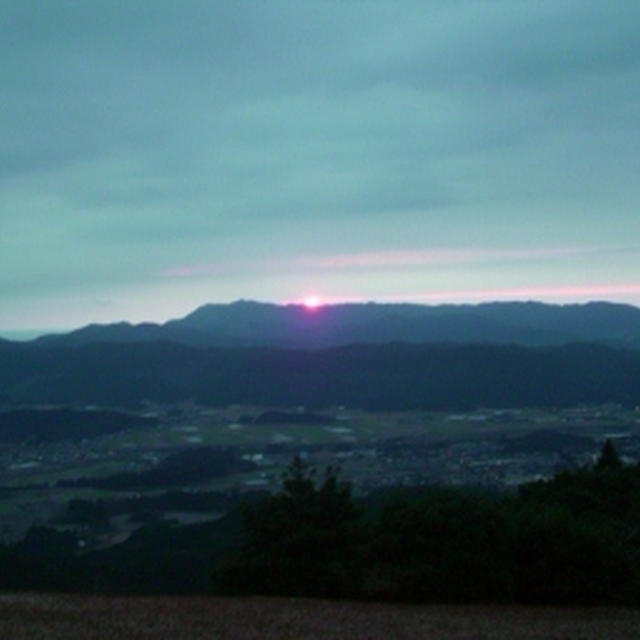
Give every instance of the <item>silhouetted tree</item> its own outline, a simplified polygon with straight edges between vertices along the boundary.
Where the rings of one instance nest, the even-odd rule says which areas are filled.
[[[595,468],[600,471],[618,469],[622,466],[619,456],[615,447],[610,439],[607,439],[603,446],[599,457],[596,463]]]
[[[370,596],[379,599],[427,601],[438,602],[503,601],[511,599],[513,591],[512,561],[513,555],[513,533],[509,522],[499,505],[484,497],[468,490],[435,488],[414,496],[403,490],[385,506],[373,531],[371,569],[367,587]]]
[[[625,549],[617,535],[606,523],[595,523],[580,519],[563,507],[549,504],[530,504],[518,516],[516,555],[518,600],[523,602],[565,605],[572,604],[622,603],[628,602],[631,596],[633,574]]]
[[[244,515],[244,542],[239,552],[214,572],[214,581],[221,590],[230,592],[332,597],[346,596],[359,593],[362,571],[362,551],[363,533],[359,512],[352,499],[350,484],[339,482],[336,469],[328,468],[325,477],[318,487],[314,481],[315,471],[297,456],[284,474],[282,492],[246,509]]]

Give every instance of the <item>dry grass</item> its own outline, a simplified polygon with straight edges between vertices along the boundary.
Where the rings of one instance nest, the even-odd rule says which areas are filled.
[[[556,608],[459,606],[410,606],[261,598],[231,599],[201,597],[163,598],[69,596],[61,595],[3,594],[0,598],[0,638],[16,640],[84,639],[135,640],[149,639],[210,640],[338,640],[442,639],[471,640],[512,639],[579,640],[640,638],[640,610]]]

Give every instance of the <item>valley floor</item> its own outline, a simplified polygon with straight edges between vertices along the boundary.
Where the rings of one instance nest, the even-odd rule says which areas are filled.
[[[627,639],[640,638],[640,610],[493,606],[428,606],[316,601],[297,599],[186,597],[106,597],[74,595],[0,594],[0,637],[15,640],[33,639],[136,640],[148,639],[215,640],[336,640],[419,639],[450,640],[535,639],[556,640]]]

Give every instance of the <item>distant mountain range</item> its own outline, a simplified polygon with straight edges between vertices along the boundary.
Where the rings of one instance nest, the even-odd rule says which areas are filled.
[[[606,303],[558,306],[535,303],[502,303],[436,306],[369,304],[344,304],[311,309],[295,305],[281,306],[251,302],[238,302],[227,305],[206,305],[183,318],[162,324],[92,325],[68,334],[45,336],[26,344],[0,340],[0,405],[87,403],[105,406],[137,406],[145,400],[162,403],[192,400],[205,405],[251,404],[278,407],[323,407],[343,405],[372,409],[464,409],[482,407],[568,406],[577,404],[614,402],[633,407],[640,402],[640,308]]]
[[[414,343],[474,343],[517,344],[529,346],[558,345],[574,342],[597,342],[634,348],[640,347],[640,309],[629,305],[600,302],[566,305],[553,305],[536,302],[502,302],[473,305],[357,304],[325,305],[312,310],[300,305],[279,305],[245,301],[229,304],[211,304],[200,307],[185,317],[162,324],[145,323],[136,325],[125,323],[87,326],[67,334],[42,336],[29,344],[36,346],[79,346],[97,342],[142,342],[169,341],[195,347],[233,347],[272,346],[294,348],[322,348],[358,343],[381,344],[398,341]]]

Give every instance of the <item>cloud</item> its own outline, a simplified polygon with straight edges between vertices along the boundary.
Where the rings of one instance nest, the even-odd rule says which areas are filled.
[[[431,301],[440,302],[457,300],[472,301],[511,300],[558,300],[563,301],[572,300],[617,299],[629,297],[635,300],[640,293],[640,282],[632,282],[628,283],[591,285],[549,286],[535,286],[511,288],[482,289],[451,291],[440,291],[405,294],[398,296],[384,296],[385,301],[391,301],[395,299],[423,302]]]
[[[522,254],[523,248],[621,246],[640,233],[640,168],[638,110],[640,90],[640,5],[632,0],[545,0],[534,3],[513,0],[409,3],[377,0],[365,3],[279,1],[246,3],[95,0],[88,2],[22,0],[3,7],[3,36],[0,40],[0,82],[3,86],[0,149],[0,291],[41,291],[54,287],[119,286],[128,281],[144,284],[161,273],[180,282],[211,276],[217,283],[208,296],[228,295],[221,279],[241,274],[247,287],[258,287],[264,272],[275,276],[292,264],[316,277],[323,270],[338,276],[348,271],[508,263],[545,270],[545,261],[568,263],[572,255]],[[630,252],[620,255],[591,254],[614,280],[640,265]],[[274,284],[270,296],[290,295]],[[484,247],[478,254],[463,247]]]
[[[198,278],[232,273],[307,271],[322,270],[333,271],[366,269],[364,270],[395,269],[406,267],[431,267],[504,264],[515,264],[523,262],[537,263],[550,260],[585,259],[603,258],[624,254],[636,254],[640,249],[636,247],[594,247],[517,248],[509,249],[479,248],[451,248],[413,249],[335,254],[311,254],[286,258],[253,259],[247,258],[241,260],[203,264],[184,264],[163,269],[160,273],[165,278]]]
[[[202,264],[200,265],[181,265],[165,269],[161,271],[161,276],[169,278],[186,278],[208,276],[224,273],[227,269],[225,269],[224,265],[208,264]]]
[[[474,248],[409,250],[387,251],[302,257],[297,260],[299,265],[305,267],[334,269],[357,268],[381,268],[413,266],[463,265],[491,262],[505,262],[536,261],[548,259],[615,253],[622,249],[616,248],[588,247],[563,247],[559,248],[511,249]]]

